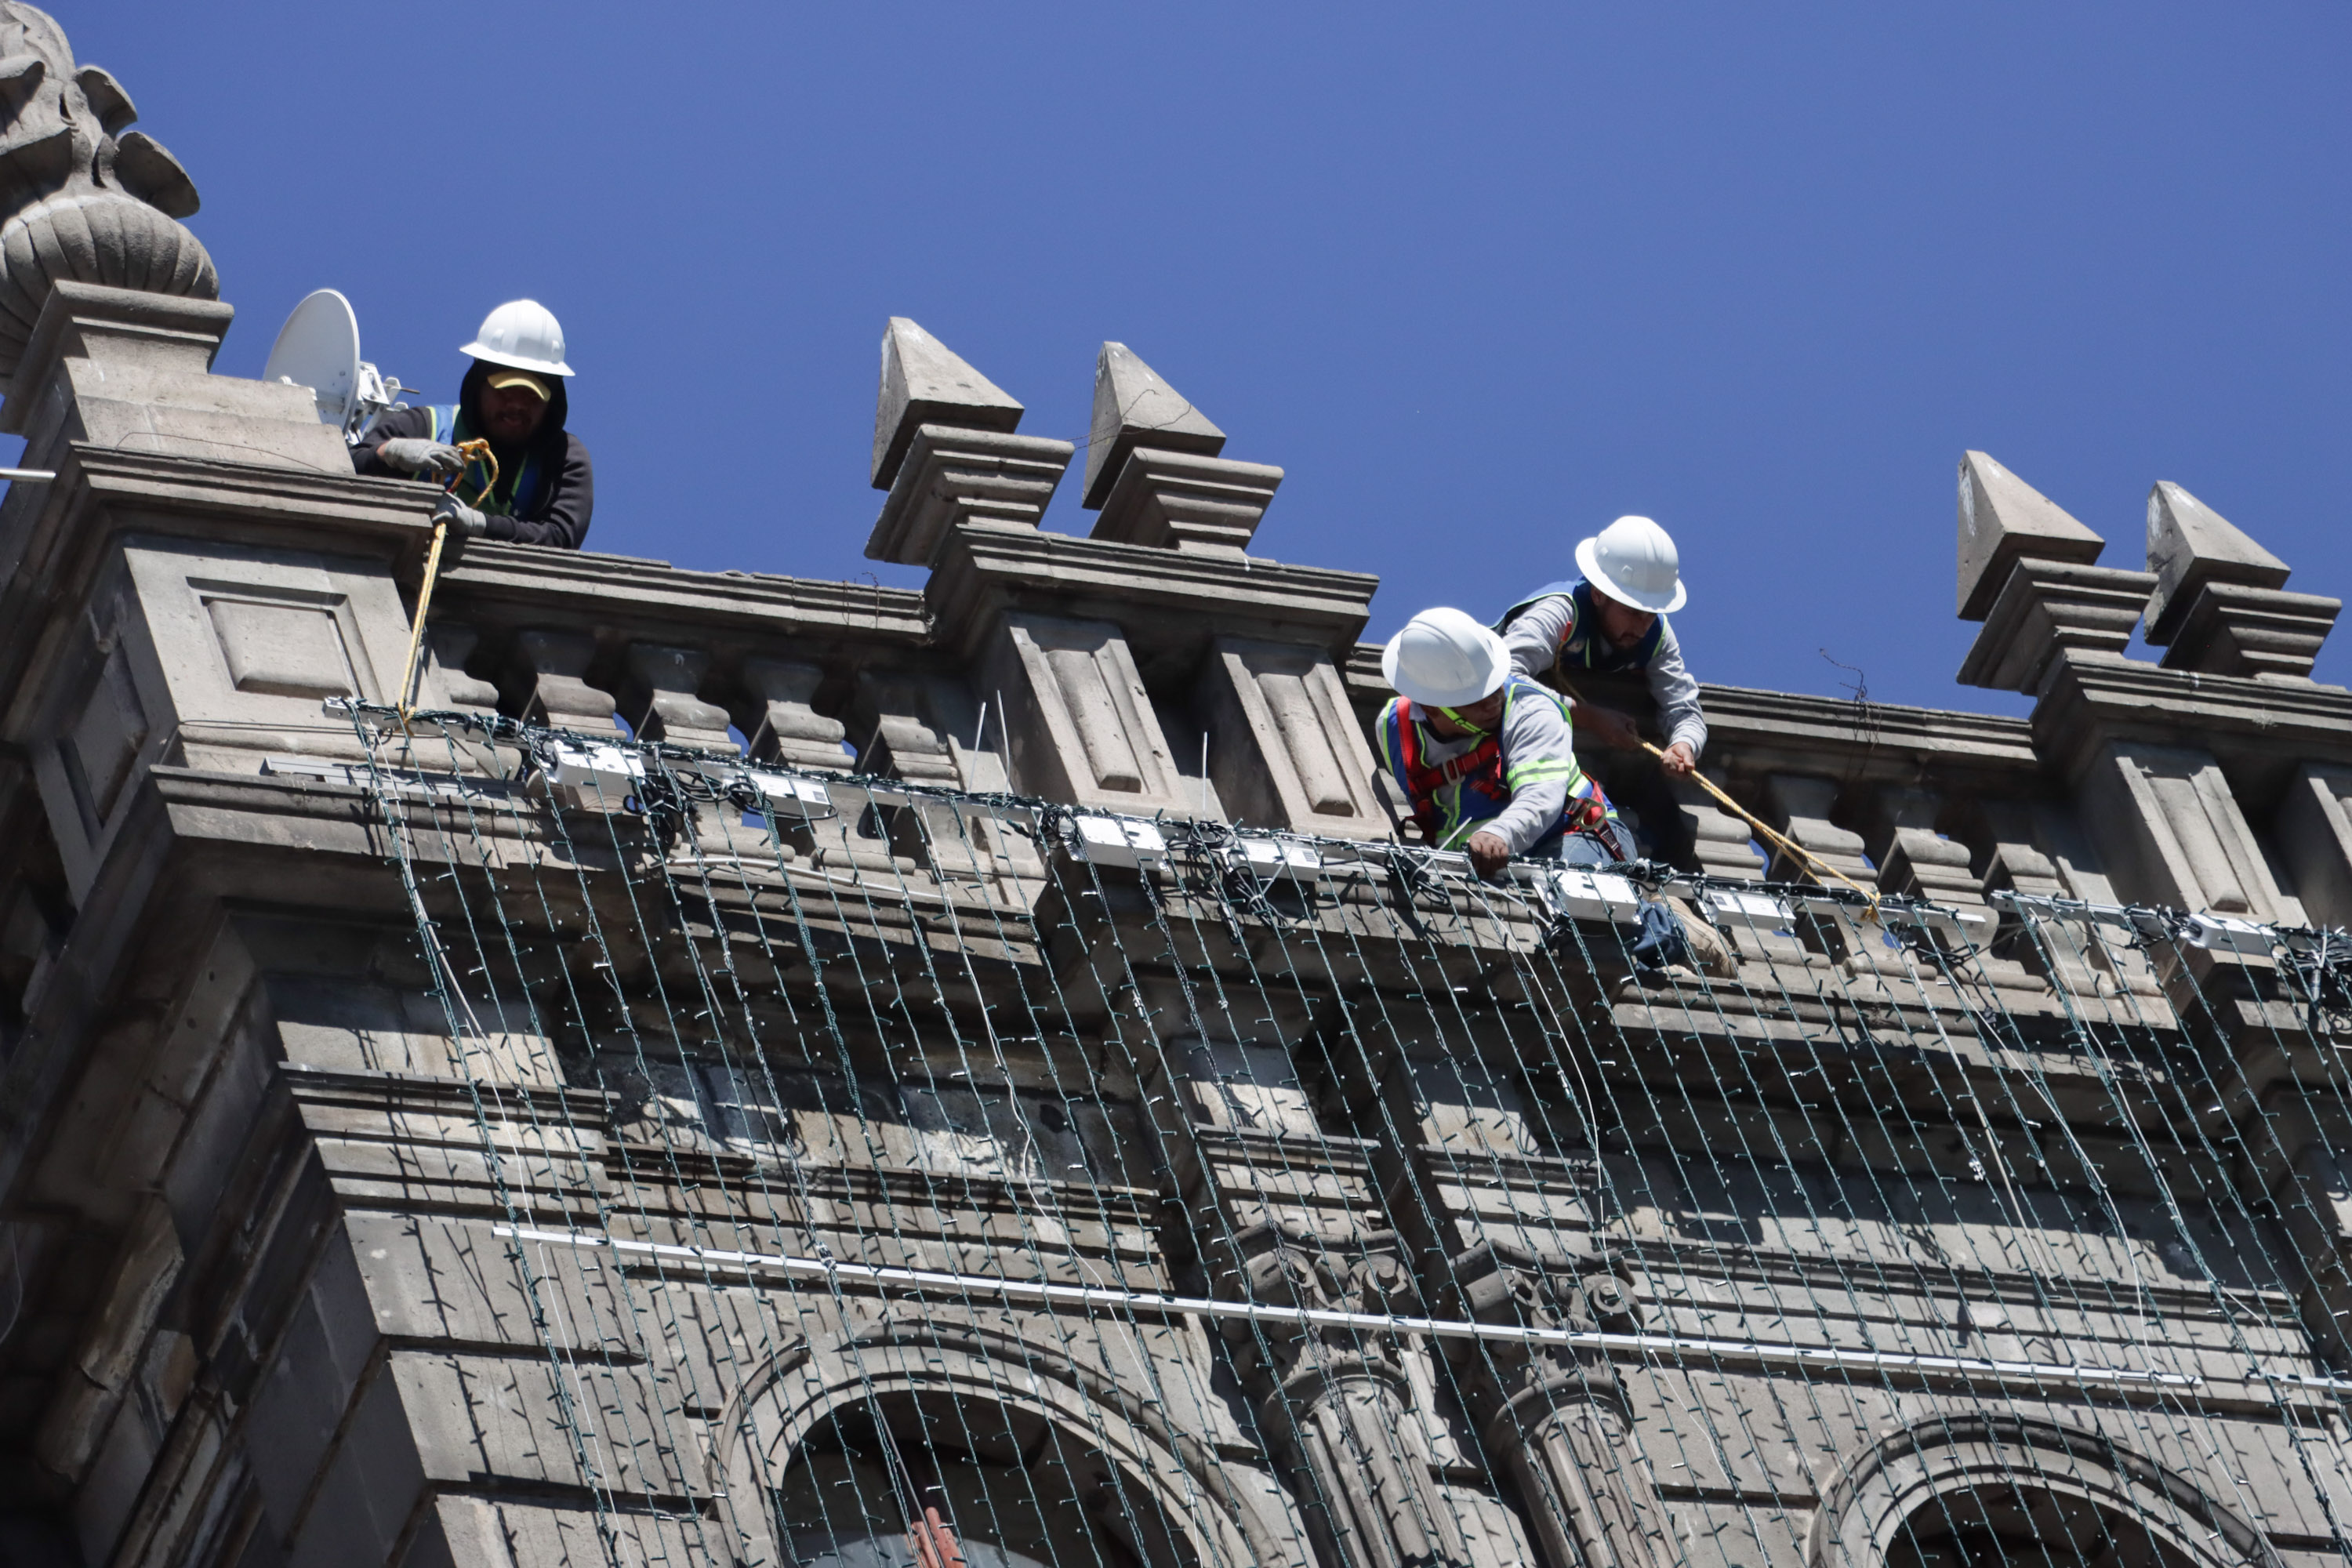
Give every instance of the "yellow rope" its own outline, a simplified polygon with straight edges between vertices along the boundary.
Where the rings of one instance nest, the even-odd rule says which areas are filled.
[[[398,710],[406,733],[407,721],[415,710],[413,685],[416,679],[422,635],[449,526],[446,520],[436,523],[422,583],[399,694]],[[477,504],[489,496],[499,479],[499,463],[487,440],[477,439],[457,444],[457,449],[470,459],[478,458],[488,464],[488,476],[475,500]],[[445,487],[445,495],[454,493],[466,470],[462,466]]]
[[[1694,767],[1689,776],[1717,802],[1742,819],[1770,844],[1808,863],[1861,894],[1868,900],[1874,918],[1881,898],[1875,890],[1863,887],[1816,855],[1758,818]],[[1666,753],[1660,748],[1643,740],[1643,749],[1663,761]]]
[[[1880,896],[1876,890],[1861,886],[1811,852],[1755,816],[1694,767],[1689,776],[1716,800],[1750,826],[1765,841],[1808,863],[1864,896],[1869,902],[1868,920],[1878,918]],[[1555,670],[1552,677],[1573,702],[1580,706],[1586,700],[1566,678]],[[1663,762],[1666,752],[1645,740],[1640,742],[1644,750]]]

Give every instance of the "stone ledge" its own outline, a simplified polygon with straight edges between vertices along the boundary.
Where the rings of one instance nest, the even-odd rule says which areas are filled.
[[[506,605],[534,615],[554,610],[585,616],[593,626],[604,626],[627,612],[688,626],[749,627],[803,635],[817,632],[869,640],[913,644],[928,642],[929,627],[922,594],[902,589],[775,574],[684,570],[662,562],[505,543],[479,542],[469,545],[457,566],[443,573],[436,604],[477,610]]]
[[[928,590],[943,645],[968,654],[987,630],[992,610],[1013,605],[1117,623],[1139,644],[1175,644],[1197,653],[1215,636],[1231,635],[1307,643],[1345,658],[1362,630],[1379,579],[1369,574],[1292,565],[1249,556],[1202,554],[1039,532],[1015,532],[963,526],[946,542]]]
[[[2298,762],[2352,763],[2352,689],[2317,683],[2168,669],[2141,661],[2067,656],[2054,667],[2032,721],[2036,742],[2045,756],[2071,773],[2084,759],[2075,754],[2084,745],[2126,738],[2209,749],[2228,762],[2240,755],[2270,767],[2291,768]]]

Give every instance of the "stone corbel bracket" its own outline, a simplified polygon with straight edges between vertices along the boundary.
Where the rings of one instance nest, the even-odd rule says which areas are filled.
[[[2122,658],[2156,579],[2152,574],[2027,557],[2017,561],[1992,603],[1983,628],[1955,677],[1961,684],[2035,694],[2063,651]]]
[[[1141,447],[1129,454],[1105,502],[1092,538],[1155,547],[1238,554],[1244,552],[1285,472],[1279,467]]]
[[[924,424],[912,432],[906,456],[866,546],[866,558],[919,566],[931,565],[950,531],[959,525],[1035,531],[1076,450],[1070,442]]]
[[[1235,555],[1244,552],[1284,474],[1280,468],[1223,458],[1225,434],[1123,343],[1105,342],[1098,355],[1089,447],[1082,505],[1101,512],[1091,537],[1108,542]]]

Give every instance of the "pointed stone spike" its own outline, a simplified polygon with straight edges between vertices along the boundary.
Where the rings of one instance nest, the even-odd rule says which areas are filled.
[[[1214,458],[1225,444],[1225,434],[1121,342],[1105,342],[1098,357],[1090,440],[1082,505],[1090,510],[1101,509],[1129,452],[1139,446]]]
[[[2016,561],[2026,558],[2087,563],[2095,562],[2105,546],[2103,539],[1986,453],[1971,450],[1965,452],[1958,469],[1958,616],[1963,620],[1984,620]]]
[[[2178,630],[2200,586],[2210,581],[2271,589],[2282,588],[2290,575],[2289,566],[2175,482],[2160,480],[2151,489],[2147,506],[2147,569],[2158,574],[2158,584],[2148,605],[2147,640],[2153,646],[2167,646]]]
[[[895,317],[888,320],[882,343],[872,475],[874,489],[889,489],[918,427],[927,423],[963,428],[1009,432],[1015,431],[1025,408],[909,319]]]

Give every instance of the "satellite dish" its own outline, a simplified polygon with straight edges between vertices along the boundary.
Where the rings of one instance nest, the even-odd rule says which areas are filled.
[[[406,405],[396,401],[404,389],[396,378],[383,378],[375,366],[360,360],[360,338],[355,314],[347,300],[337,289],[322,289],[303,299],[280,330],[263,373],[263,379],[302,387],[311,391],[320,422],[338,427],[353,445],[383,412]]]
[[[262,374],[263,381],[286,383],[311,390],[320,422],[346,429],[354,410],[360,378],[360,342],[357,320],[347,300],[335,289],[322,289],[309,295],[297,306],[281,329]]]

